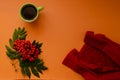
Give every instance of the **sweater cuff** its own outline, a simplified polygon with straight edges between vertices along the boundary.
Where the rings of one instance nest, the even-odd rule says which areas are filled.
[[[63,64],[72,69],[73,69],[75,72],[77,68],[78,70],[77,66],[78,68],[77,61],[78,63],[77,58],[78,51],[76,49],[72,49],[74,50],[71,50],[65,58],[62,63]]]
[[[81,61],[77,58],[81,55],[77,55],[81,53],[77,53],[79,52],[75,49],[72,49],[74,50],[71,50],[65,58],[62,63],[63,64],[71,69],[81,75],[86,79],[89,77],[92,78],[92,76],[95,78],[96,77],[98,76],[94,75],[94,77],[93,75],[86,76],[87,74],[94,73],[88,69],[83,66],[85,65],[82,65]]]

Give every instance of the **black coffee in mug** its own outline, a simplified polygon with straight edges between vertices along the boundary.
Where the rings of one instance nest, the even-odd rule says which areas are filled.
[[[35,21],[38,17],[40,11],[44,9],[44,7],[42,6],[36,7],[34,4],[30,3],[25,3],[27,4],[23,4],[20,9],[20,16],[23,21],[27,22],[31,22]]]
[[[28,5],[26,5],[22,8],[21,13],[23,18],[29,20],[30,20],[34,19],[37,15],[37,11],[36,7],[30,4]]]

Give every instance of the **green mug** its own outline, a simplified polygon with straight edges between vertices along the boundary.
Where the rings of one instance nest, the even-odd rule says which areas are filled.
[[[23,21],[27,22],[31,22],[35,21],[38,17],[40,11],[44,9],[44,7],[43,6],[37,7],[33,4],[31,3],[26,3],[28,4],[23,4],[20,9],[20,16]]]

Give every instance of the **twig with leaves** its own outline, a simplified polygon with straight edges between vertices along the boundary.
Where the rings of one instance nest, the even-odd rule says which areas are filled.
[[[35,40],[32,43],[28,40],[26,40],[27,32],[26,34],[25,28],[20,28],[19,26],[19,28],[14,30],[14,32],[12,36],[13,37],[9,39],[9,42],[10,46],[5,45],[7,46],[5,46],[7,51],[6,53],[8,57],[12,60],[16,60],[16,58],[19,62],[20,68],[21,66],[21,71],[24,76],[28,76],[30,78],[31,76],[31,74],[32,72],[34,76],[35,74],[35,76],[40,78],[40,77],[39,73],[43,73],[43,70],[49,69],[45,66],[44,67],[44,63],[43,60],[38,57],[39,53],[40,55],[42,51],[41,50],[42,43],[40,43]]]

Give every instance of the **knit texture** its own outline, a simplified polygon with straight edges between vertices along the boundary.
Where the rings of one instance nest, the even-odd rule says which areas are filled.
[[[63,62],[63,64],[70,68],[76,72],[82,75],[85,79],[86,80],[120,80],[120,75],[119,77],[120,73],[120,45],[107,38],[105,35],[101,34],[95,34],[91,31],[87,31],[84,40],[85,44],[83,46],[80,50],[81,51],[77,51],[76,49],[71,50],[65,58]]]

